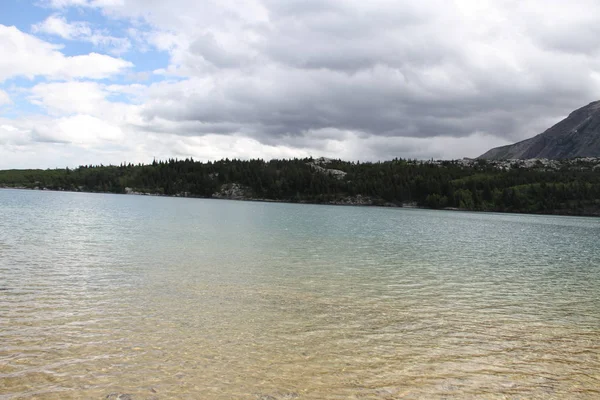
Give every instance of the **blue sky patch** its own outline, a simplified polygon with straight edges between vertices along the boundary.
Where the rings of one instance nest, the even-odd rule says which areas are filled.
[[[34,36],[46,42],[57,46],[57,50],[66,57],[82,56],[97,53],[124,60],[133,64],[132,67],[103,79],[78,78],[74,80],[93,80],[101,84],[120,84],[124,85],[137,84],[147,85],[166,80],[165,76],[153,72],[168,67],[170,59],[168,52],[160,51],[136,37],[131,37],[129,30],[133,26],[129,20],[113,18],[104,14],[98,9],[90,7],[67,7],[58,9],[52,8],[40,1],[4,0],[0,3],[0,24],[15,27],[25,34]],[[30,102],[28,96],[31,88],[42,82],[61,81],[62,77],[51,77],[37,76],[33,79],[13,75],[0,82],[0,88],[10,95],[12,104],[3,106],[1,111],[2,117],[15,118],[36,114],[44,114],[45,110]],[[111,93],[107,99],[114,102],[131,103],[135,101],[133,96],[127,94]],[[135,22],[135,29],[142,32],[150,30],[150,26]],[[53,18],[54,24],[44,24],[48,18]]]

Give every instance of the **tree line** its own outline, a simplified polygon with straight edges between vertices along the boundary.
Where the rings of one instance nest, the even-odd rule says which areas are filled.
[[[74,169],[26,170],[0,170],[0,186],[94,192],[124,193],[128,191],[165,195],[184,195],[192,197],[211,197],[225,185],[234,183],[244,187],[248,198],[277,200],[293,202],[334,203],[360,195],[370,199],[374,205],[414,205],[433,209],[453,208],[466,210],[581,215],[600,215],[600,169],[575,167],[566,164],[557,169],[511,167],[504,170],[482,159],[469,165],[456,161],[430,163],[401,159],[382,162],[366,163],[332,160],[322,167],[346,172],[345,176],[337,176],[318,170],[310,165],[316,161],[309,158],[284,160],[224,160],[213,162],[197,162],[192,159],[155,161],[151,164],[91,165],[84,165]]]

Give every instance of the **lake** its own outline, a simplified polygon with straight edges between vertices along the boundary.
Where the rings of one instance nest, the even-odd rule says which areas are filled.
[[[118,398],[116,394],[129,394],[132,399],[349,399],[558,398],[597,399],[600,395],[600,219],[587,218],[308,205],[79,193],[0,190],[0,399]]]

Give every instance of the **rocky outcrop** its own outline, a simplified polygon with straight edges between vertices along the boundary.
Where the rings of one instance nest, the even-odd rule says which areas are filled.
[[[374,202],[372,198],[368,196],[357,195],[355,196],[351,196],[345,197],[336,201],[333,201],[329,204],[342,205],[366,206],[374,205]]]
[[[229,184],[225,184],[221,186],[220,190],[212,195],[213,198],[226,199],[243,200],[252,198],[251,190],[248,188],[237,183],[233,183]]]
[[[559,160],[553,159],[509,159],[491,160],[464,158],[460,160],[454,160],[450,161],[444,160],[422,160],[406,161],[410,165],[433,165],[441,168],[448,165],[459,165],[465,168],[469,168],[492,167],[499,170],[508,170],[512,168],[518,168],[548,171],[555,170],[564,169],[580,171],[585,170],[600,170],[600,157],[584,157],[580,158],[564,159]]]
[[[568,117],[544,132],[532,138],[511,145],[493,148],[478,158],[491,160],[510,159],[537,159],[541,158],[552,159],[563,159],[579,157],[600,157],[600,101],[596,101],[571,113]]]
[[[331,169],[323,167],[323,165],[326,165],[332,162],[332,160],[324,157],[316,159],[312,162],[306,164],[310,166],[317,172],[332,176],[338,179],[343,179],[347,173],[343,171],[335,169]]]
[[[125,194],[132,195],[142,195],[143,193],[135,191],[135,190],[129,187],[125,187],[124,192]]]
[[[596,170],[600,169],[600,157],[586,157],[584,158],[577,158],[557,160],[555,159],[518,159],[496,160],[486,160],[484,165],[493,167],[499,170],[508,170],[514,168],[530,169],[547,171],[564,169],[581,171],[584,170]],[[455,162],[467,168],[473,168],[479,166],[482,160],[475,159],[466,159],[455,161]],[[444,162],[433,161],[429,162],[441,166]]]

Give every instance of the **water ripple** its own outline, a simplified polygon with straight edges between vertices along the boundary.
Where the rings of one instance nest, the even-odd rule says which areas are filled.
[[[112,393],[128,393],[135,399],[362,399],[563,398],[594,399],[600,397],[600,254],[600,222],[596,219],[311,206],[0,190],[0,399],[26,399],[105,398]]]

